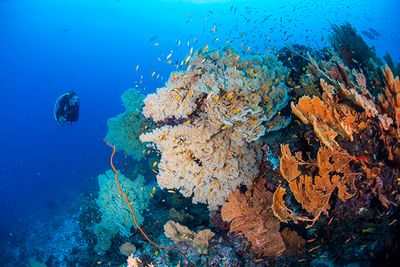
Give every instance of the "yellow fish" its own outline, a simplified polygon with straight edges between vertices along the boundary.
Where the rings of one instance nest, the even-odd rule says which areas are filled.
[[[369,228],[362,229],[362,233],[373,233],[377,230],[376,229],[375,227],[367,227]]]
[[[150,193],[150,196],[153,197],[156,191],[156,189],[157,188],[153,187]]]
[[[185,64],[190,60],[191,56],[192,55],[188,55],[185,59],[184,64]]]

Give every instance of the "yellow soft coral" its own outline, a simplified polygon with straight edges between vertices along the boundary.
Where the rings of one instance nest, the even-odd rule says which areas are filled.
[[[260,148],[254,143],[267,132],[285,127],[289,123],[290,119],[279,115],[279,111],[289,102],[288,89],[284,83],[287,70],[274,56],[262,57],[255,56],[242,59],[230,48],[221,52],[201,53],[189,60],[190,71],[173,73],[164,88],[158,89],[155,94],[151,94],[145,99],[144,116],[165,124],[151,133],[143,134],[140,138],[142,142],[152,142],[161,153],[157,181],[161,188],[176,188],[186,197],[193,196],[193,202],[207,203],[212,211],[225,202],[226,197],[240,185],[250,185],[258,173]],[[166,124],[173,121],[171,125]]]
[[[226,197],[240,184],[250,185],[251,182],[258,173],[258,169],[253,166],[259,157],[258,151],[251,145],[241,140],[238,142],[231,138],[232,133],[228,130],[224,130],[216,133],[218,129],[214,129],[210,126],[204,125],[205,121],[197,121],[193,124],[188,125],[168,126],[164,126],[141,136],[141,140],[145,142],[153,142],[163,154],[158,166],[160,173],[158,176],[158,183],[161,188],[178,188],[183,195],[187,197],[193,196],[193,202],[208,203],[210,209],[214,210],[225,201]]]

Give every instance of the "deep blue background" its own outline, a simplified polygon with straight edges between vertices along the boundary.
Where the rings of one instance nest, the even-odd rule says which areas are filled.
[[[379,40],[369,43],[375,45],[381,56],[387,49],[398,62],[400,37],[396,11],[400,10],[397,1],[373,1],[369,0],[345,1],[308,1],[304,0],[292,1],[222,1],[218,3],[204,4],[199,1],[138,1],[72,0],[68,1],[52,0],[4,1],[0,2],[0,219],[0,237],[3,241],[21,223],[29,224],[32,218],[48,215],[45,211],[55,207],[61,209],[63,201],[76,197],[96,184],[96,176],[108,168],[109,149],[101,140],[106,135],[106,119],[122,111],[120,97],[123,91],[132,86],[143,76],[143,83],[140,87],[145,93],[153,91],[162,85],[163,81],[150,77],[153,70],[167,79],[172,67],[157,61],[158,56],[162,60],[173,50],[174,60],[181,60],[193,44],[193,38],[200,38],[197,48],[219,37],[217,45],[243,31],[267,32],[272,44],[281,45],[284,30],[294,35],[286,42],[296,41],[319,47],[326,44],[322,37],[326,36],[330,23],[352,22],[360,31],[372,27],[384,34]],[[53,119],[53,107],[56,97],[68,90],[75,90],[81,98],[81,114],[79,122],[69,126],[60,127]],[[263,26],[257,25],[266,14],[272,16]],[[239,10],[234,14],[229,10],[232,4]],[[209,32],[213,25],[217,25],[217,33]],[[155,35],[154,42],[159,42],[160,46],[154,46],[150,40]],[[261,45],[264,41],[252,39],[252,43]],[[245,10],[246,6],[254,7],[257,12]],[[134,70],[139,63],[139,72]],[[251,19],[250,23],[245,23],[247,18]],[[181,39],[181,46],[176,45]]]

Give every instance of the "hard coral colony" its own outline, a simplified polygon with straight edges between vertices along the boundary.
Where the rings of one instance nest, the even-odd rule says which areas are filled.
[[[342,249],[347,243],[371,245],[364,235],[371,232],[354,230],[367,224],[394,232],[397,220],[387,221],[396,218],[400,198],[398,192],[400,157],[399,139],[400,115],[400,83],[388,67],[367,68],[354,61],[348,66],[349,55],[343,60],[334,51],[326,52],[322,57],[300,46],[287,49],[307,63],[300,78],[289,82],[289,70],[274,54],[243,56],[230,47],[214,51],[198,50],[187,60],[188,70],[172,73],[165,86],[144,98],[142,123],[152,123],[152,127],[141,127],[143,133],[125,134],[131,132],[129,123],[110,122],[110,131],[124,132],[123,139],[135,139],[127,141],[108,135],[111,141],[129,144],[123,150],[130,155],[129,142],[137,146],[139,140],[147,145],[147,151],[158,151],[154,165],[158,187],[175,194],[179,193],[197,203],[206,204],[210,214],[210,224],[189,228],[171,220],[164,224],[165,235],[174,241],[180,253],[188,256],[193,263],[207,266],[223,262],[229,266],[237,266],[238,262],[263,261],[279,265],[308,263],[321,256],[330,257],[340,264],[337,250],[331,250],[330,243]],[[265,144],[279,160],[279,173],[275,171],[265,155]],[[121,121],[129,112],[141,107],[142,103],[125,102],[127,111]],[[124,185],[125,190],[131,191],[133,203],[145,197]],[[144,266],[141,260],[129,257],[129,266]],[[122,218],[121,211],[113,210],[114,219]],[[168,254],[151,261],[162,264]],[[321,229],[342,229],[333,235]],[[136,248],[135,256],[145,256],[146,248],[139,252]],[[387,235],[382,237],[383,242],[395,242]],[[133,204],[138,214],[147,213]],[[186,213],[187,220],[197,220],[191,215]],[[169,242],[165,237],[160,237],[161,242]],[[108,240],[102,252],[110,246]],[[102,220],[109,213],[103,212]],[[132,157],[138,161],[143,157]],[[163,197],[169,194],[161,191]]]

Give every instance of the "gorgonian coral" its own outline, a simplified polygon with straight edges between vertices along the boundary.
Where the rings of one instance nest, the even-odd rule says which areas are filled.
[[[298,216],[292,211],[287,208],[283,199],[286,189],[279,187],[274,194],[272,209],[277,218],[284,222],[291,220],[296,222],[300,221],[315,222],[323,212],[326,216],[330,207],[329,200],[334,190],[338,189],[338,197],[343,201],[351,198],[355,192],[355,182],[356,174],[351,170],[350,163],[356,160],[345,151],[338,148],[332,149],[325,147],[321,147],[318,152],[316,161],[307,162],[302,159],[302,152],[297,152],[293,157],[288,145],[282,145],[281,148],[282,153],[280,169],[281,174],[288,183],[292,193],[295,198],[307,212],[311,214],[312,218]],[[313,174],[313,170],[305,173],[301,169],[307,167],[311,169],[318,167],[318,174]]]
[[[394,160],[400,163],[400,147],[399,143],[400,139],[400,82],[399,77],[394,77],[389,67],[386,66],[384,73],[384,78],[385,84],[384,93],[379,95],[380,108],[383,114],[382,117],[386,119],[380,120],[388,123],[381,123],[382,134],[381,138],[384,142],[386,149],[388,153],[388,157],[390,160]]]
[[[253,252],[260,253],[265,256],[279,256],[285,251],[286,247],[282,237],[279,231],[280,225],[279,221],[274,216],[271,206],[272,204],[273,194],[265,189],[265,180],[261,179],[257,183],[252,185],[245,193],[241,193],[239,189],[230,194],[226,203],[222,206],[221,215],[223,220],[230,223],[230,232],[239,233],[243,234],[251,243]]]
[[[267,132],[284,128],[289,122],[289,118],[282,117],[279,112],[287,103],[289,90],[285,85],[287,70],[273,55],[265,56],[254,56],[241,59],[231,48],[221,52],[199,53],[188,62],[188,71],[172,73],[165,87],[158,89],[156,93],[146,97],[143,115],[158,122],[167,122],[174,121],[174,125],[165,125],[149,133],[141,135],[140,139],[144,142],[153,142],[162,153],[157,180],[161,188],[176,188],[186,197],[193,196],[193,202],[207,203],[210,209],[214,210],[225,201],[226,197],[240,184],[249,185],[258,173],[257,164],[261,149],[252,143]]]
[[[359,133],[365,129],[376,130],[380,132],[380,138],[384,143],[388,159],[400,163],[400,147],[397,145],[400,138],[399,130],[400,124],[400,102],[399,98],[400,92],[400,85],[399,78],[394,76],[389,67],[386,66],[383,70],[383,87],[379,87],[380,94],[377,99],[371,94],[371,89],[367,83],[367,79],[364,74],[355,70],[352,71],[336,58],[331,61],[319,64],[311,58],[309,58],[312,67],[320,77],[320,86],[322,90],[322,97],[314,96],[312,97],[304,96],[300,98],[297,104],[291,103],[293,113],[306,124],[311,124],[321,143],[331,148],[338,147],[337,137],[341,136],[353,141],[353,135]]]

